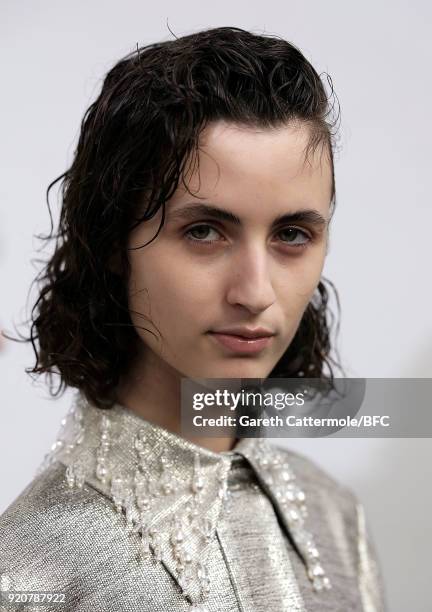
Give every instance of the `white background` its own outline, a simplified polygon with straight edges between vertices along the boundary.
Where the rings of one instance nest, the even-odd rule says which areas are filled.
[[[317,70],[330,73],[342,108],[341,149],[336,161],[337,206],[324,274],[337,285],[342,304],[340,350],[349,375],[361,377],[432,377],[432,309],[430,237],[432,226],[430,189],[431,97],[431,4],[426,2],[328,1],[241,2],[176,2],[51,1],[3,2],[1,6],[1,78],[0,287],[0,325],[9,332],[30,314],[25,307],[29,286],[38,268],[30,264],[39,244],[33,235],[50,229],[44,193],[49,182],[63,172],[70,163],[82,115],[99,91],[104,74],[122,56],[140,45],[172,38],[166,23],[177,36],[216,26],[229,25],[284,37],[299,47]],[[365,506],[383,570],[391,612],[429,611],[431,529],[430,512],[432,497],[430,490],[431,441],[427,439],[368,439],[306,440],[286,440],[286,445],[310,456],[356,492]],[[23,368],[34,365],[31,346],[8,342],[0,353],[1,398],[0,403],[0,513],[4,510],[27,484],[55,436],[72,394],[51,401],[43,383],[33,384]],[[55,219],[58,211],[53,197]]]

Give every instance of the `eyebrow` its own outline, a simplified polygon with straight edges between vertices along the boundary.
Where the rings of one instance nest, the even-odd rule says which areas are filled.
[[[208,204],[194,204],[180,208],[168,213],[169,220],[180,219],[185,219],[192,220],[203,216],[207,216],[217,220],[224,221],[240,227],[243,225],[241,219],[230,211]],[[300,223],[304,223],[315,227],[317,231],[324,230],[328,223],[327,219],[318,211],[314,209],[300,209],[295,211],[277,216],[273,221],[272,226],[277,226],[283,224]]]

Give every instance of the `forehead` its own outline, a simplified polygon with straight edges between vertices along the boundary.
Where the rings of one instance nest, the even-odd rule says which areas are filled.
[[[295,207],[312,205],[324,212],[329,209],[332,187],[332,170],[327,149],[320,145],[306,157],[306,150],[310,140],[310,130],[305,123],[291,124],[276,128],[261,128],[218,121],[208,125],[200,135],[198,152],[191,155],[186,166],[184,177],[190,191],[196,196],[235,207],[239,213],[242,208],[253,209],[254,204],[262,209],[272,209],[285,208],[291,204]],[[169,203],[171,211],[193,198],[181,183]]]

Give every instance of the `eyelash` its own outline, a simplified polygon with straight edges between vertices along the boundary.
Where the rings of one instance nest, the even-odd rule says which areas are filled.
[[[194,238],[189,235],[193,230],[204,227],[212,229],[217,232],[220,233],[217,229],[210,224],[205,223],[201,223],[193,226],[189,228],[184,234],[185,238],[196,245],[202,245],[209,246],[219,241],[217,240],[202,240]],[[307,239],[307,241],[301,244],[291,245],[289,243],[282,241],[285,244],[299,250],[307,248],[309,244],[313,238],[308,234],[306,232],[295,226],[287,226],[283,228],[277,233],[283,232],[289,229],[292,229],[304,235]]]

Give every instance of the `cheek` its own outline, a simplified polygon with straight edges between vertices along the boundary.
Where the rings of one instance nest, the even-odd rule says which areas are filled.
[[[194,322],[205,314],[211,303],[215,303],[217,290],[215,282],[204,269],[194,268],[189,270],[187,266],[181,265],[178,258],[173,257],[167,261],[161,258],[154,258],[153,261],[140,262],[132,266],[129,299],[130,308],[151,318],[154,323],[169,327],[175,327],[181,332],[180,320],[187,324],[187,320]]]
[[[321,278],[323,263],[318,257],[307,261],[299,262],[299,266],[291,266],[289,270],[285,270],[283,277],[279,285],[278,296],[282,309],[291,320],[298,321],[301,317],[305,309],[312,298]]]

